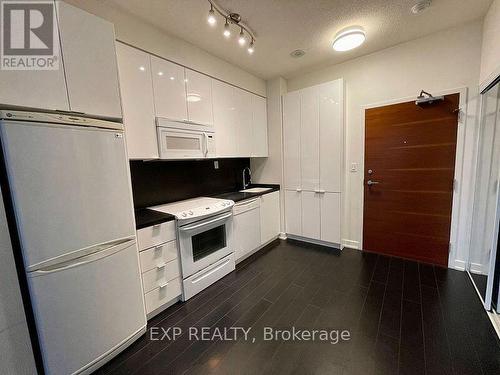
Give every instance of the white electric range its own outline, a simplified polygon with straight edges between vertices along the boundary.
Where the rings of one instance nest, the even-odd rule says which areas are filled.
[[[235,264],[234,251],[232,245],[233,201],[214,198],[201,197],[150,208],[154,210],[174,215],[176,219],[183,280],[183,300],[187,300],[199,292],[234,270]]]

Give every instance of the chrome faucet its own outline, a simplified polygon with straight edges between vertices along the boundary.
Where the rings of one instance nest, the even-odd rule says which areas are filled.
[[[245,167],[243,170],[242,175],[243,189],[246,189],[251,183],[251,171],[249,167]],[[246,181],[245,172],[248,171],[249,179],[248,184]]]

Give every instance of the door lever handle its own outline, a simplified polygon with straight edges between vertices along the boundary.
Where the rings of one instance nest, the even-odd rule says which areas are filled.
[[[380,184],[380,182],[376,181],[368,180],[367,183],[368,187],[369,186]]]

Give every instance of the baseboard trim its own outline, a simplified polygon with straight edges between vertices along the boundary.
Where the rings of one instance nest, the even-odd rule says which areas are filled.
[[[311,244],[327,248],[333,248],[338,250],[342,250],[343,248],[342,244],[332,243],[328,242],[304,237],[287,234],[288,239],[286,240],[290,241],[290,240],[299,242],[304,243]]]
[[[488,269],[487,269],[488,267],[478,263],[471,263],[470,266],[470,272],[477,274],[487,274]]]
[[[351,240],[347,239],[342,239],[342,245],[345,247],[351,248],[352,249],[361,250],[360,242],[358,241]]]
[[[449,268],[450,268],[461,271],[465,271],[466,269],[466,263],[465,261],[457,260],[455,258],[455,260],[450,263],[452,264],[449,264]]]

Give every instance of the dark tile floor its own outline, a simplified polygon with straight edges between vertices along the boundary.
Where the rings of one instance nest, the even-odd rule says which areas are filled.
[[[487,276],[478,274],[471,273],[471,276],[475,284],[477,289],[481,295],[484,301],[486,295],[487,283]]]
[[[332,251],[282,241],[279,245],[247,260],[234,272],[185,303],[178,303],[150,321],[149,327],[179,327],[185,333],[175,340],[151,341],[149,332],[97,373],[104,374],[390,374],[500,374],[500,344],[466,273],[438,268],[423,264],[346,249],[340,255]],[[262,341],[262,329],[267,326],[286,329],[293,326],[304,329],[348,329],[352,339],[335,345],[323,342]],[[189,341],[187,329],[192,326],[219,328],[237,326],[252,328],[251,335],[257,339],[254,343],[243,340],[243,334],[238,341]]]

